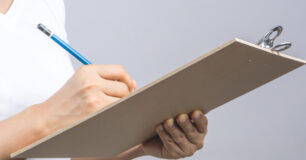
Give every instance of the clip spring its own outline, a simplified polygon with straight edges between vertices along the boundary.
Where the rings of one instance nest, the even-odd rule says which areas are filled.
[[[283,51],[291,47],[292,45],[292,43],[288,42],[284,42],[274,46],[274,42],[277,37],[282,33],[283,29],[283,27],[281,26],[277,26],[273,28],[256,44],[264,48],[267,48],[277,52]],[[271,37],[274,32],[276,34],[272,37]]]

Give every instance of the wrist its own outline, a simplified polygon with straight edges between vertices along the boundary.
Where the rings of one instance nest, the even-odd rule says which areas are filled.
[[[116,160],[131,160],[138,157],[144,156],[146,155],[143,149],[143,145],[141,144],[136,146],[135,146],[131,148],[126,151],[123,152],[117,156],[116,155]]]
[[[52,126],[45,115],[45,111],[46,112],[43,105],[45,104],[37,104],[30,107],[25,110],[26,114],[28,114],[34,119],[32,122],[32,126],[31,124],[33,130],[36,134],[37,135],[42,138],[48,135],[54,131],[51,130],[53,129],[49,127]]]

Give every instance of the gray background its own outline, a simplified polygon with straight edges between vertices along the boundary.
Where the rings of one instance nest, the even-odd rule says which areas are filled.
[[[286,53],[306,60],[305,46],[306,38],[306,0],[254,0],[250,1],[244,0],[117,0],[66,0],[67,28],[69,40],[74,47],[95,63],[100,64],[123,64],[141,87],[223,43],[236,37],[255,43],[272,27],[278,24],[283,25],[285,30],[277,42],[290,41],[294,44]],[[306,68],[302,67],[268,84],[224,105],[208,114],[209,124],[209,130],[204,149],[196,153],[191,159],[228,160],[240,160],[275,159],[279,160],[292,159],[306,159],[306,84]],[[138,159],[153,159],[151,156]],[[79,66],[79,63],[74,61],[75,67]]]

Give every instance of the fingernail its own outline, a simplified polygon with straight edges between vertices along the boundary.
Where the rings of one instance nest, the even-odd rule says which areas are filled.
[[[199,119],[202,113],[202,112],[197,110],[197,111],[194,112],[194,117],[195,119]]]
[[[186,114],[181,114],[179,117],[179,121],[182,123],[186,122],[187,118],[188,118]]]
[[[173,128],[174,123],[174,119],[172,117],[170,120],[169,118],[166,122],[167,126],[171,128],[172,126]]]

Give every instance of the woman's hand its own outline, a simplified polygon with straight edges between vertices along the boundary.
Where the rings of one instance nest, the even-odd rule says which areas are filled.
[[[0,122],[0,160],[6,160],[11,159],[9,155],[19,149],[40,139],[57,130],[65,127],[76,121],[81,119],[115,101],[118,99],[127,95],[136,88],[136,82],[131,78],[123,67],[119,65],[90,65],[86,66],[83,66],[79,69],[76,72],[67,82],[62,88],[51,97],[43,103],[30,106],[25,110],[7,119]]]
[[[204,143],[204,138],[207,134],[207,130],[208,120],[201,111],[197,110],[191,113],[190,118],[187,114],[183,114],[179,115],[176,119],[172,118],[169,119],[164,122],[156,127],[156,131],[158,136],[141,145],[143,151],[145,155],[150,155],[161,158],[174,159],[186,157],[191,156],[198,150],[202,148]]]
[[[41,119],[45,122],[44,126],[48,126],[53,128],[48,128],[49,133],[65,127],[78,120],[83,118],[92,113],[117,100],[127,95],[136,88],[136,82],[131,78],[127,72],[122,66],[118,65],[88,65],[80,67],[61,89],[45,102],[38,106],[43,106],[39,107]]]

